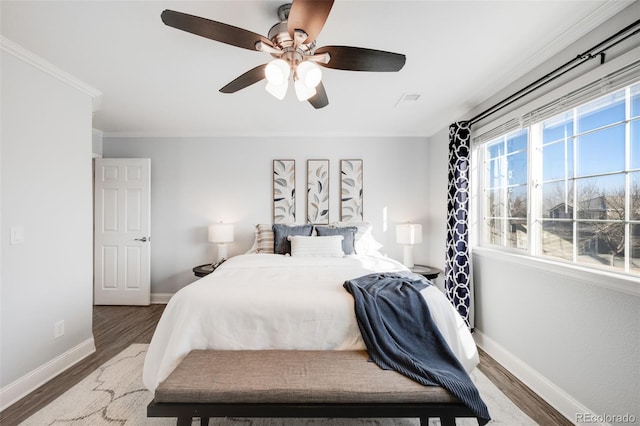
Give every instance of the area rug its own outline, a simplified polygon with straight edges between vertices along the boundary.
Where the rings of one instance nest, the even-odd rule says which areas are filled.
[[[81,426],[123,425],[134,426],[141,425],[162,426],[176,425],[176,419],[154,418],[146,418],[146,406],[152,399],[152,394],[143,387],[141,379],[143,364],[148,344],[134,344],[103,365],[68,391],[20,424],[26,426],[62,425]],[[213,426],[389,426],[419,426],[419,419],[296,419],[212,418],[209,424]],[[489,379],[476,369],[471,375],[493,418],[491,425],[537,425],[534,421],[517,408]],[[461,426],[478,425],[476,419],[460,419],[456,422]],[[429,422],[430,426],[439,425],[439,420],[434,419]],[[197,420],[192,424],[199,425]]]

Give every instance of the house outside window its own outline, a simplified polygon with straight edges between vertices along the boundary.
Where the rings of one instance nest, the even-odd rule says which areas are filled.
[[[480,228],[480,244],[498,248],[616,272],[640,274],[640,83],[636,83],[537,121],[531,118],[528,125],[495,137],[475,147],[474,153],[477,157],[479,183],[478,193],[482,218]]]

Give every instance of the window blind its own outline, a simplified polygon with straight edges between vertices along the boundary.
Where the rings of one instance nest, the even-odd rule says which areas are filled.
[[[473,144],[478,145],[489,141],[514,130],[526,127],[599,97],[610,93],[634,82],[634,80],[640,79],[640,60],[637,60],[611,73],[542,106],[520,116],[509,120],[473,138]]]

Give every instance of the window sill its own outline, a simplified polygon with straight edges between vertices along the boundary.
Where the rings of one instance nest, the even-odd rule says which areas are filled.
[[[640,277],[603,271],[555,261],[543,258],[511,253],[486,247],[473,247],[472,252],[473,256],[496,259],[513,263],[528,267],[542,270],[565,276],[574,279],[578,279],[584,283],[636,296],[640,296]]]

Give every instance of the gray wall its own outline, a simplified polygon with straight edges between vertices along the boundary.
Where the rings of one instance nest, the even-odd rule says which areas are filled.
[[[573,268],[520,259],[516,257],[489,251],[475,250],[473,261],[475,291],[476,335],[481,346],[572,420],[576,420],[575,414],[583,411],[599,414],[632,414],[640,422],[640,283],[637,277],[622,279],[606,274],[578,271]],[[448,140],[448,129],[443,129],[429,139],[430,199],[442,201],[432,204],[427,214],[431,222],[430,263],[444,262],[444,240],[446,233],[446,212],[438,204],[446,199],[447,183],[446,168]],[[640,2],[636,2],[625,11],[563,52],[460,119],[469,118],[523,87],[629,24],[640,15]],[[598,61],[593,61],[536,95],[541,95],[554,89],[562,91],[563,84],[574,84],[586,71],[598,73]],[[607,64],[626,53],[639,44],[637,35],[632,46],[625,45],[607,54]],[[516,106],[526,111],[535,101],[530,97]],[[630,292],[612,289],[616,287],[636,289]],[[504,119],[510,118],[507,110]]]
[[[207,225],[212,222],[222,221],[235,223],[235,241],[228,247],[230,256],[246,252],[253,242],[253,226],[259,223],[272,223],[272,159],[296,159],[297,223],[304,223],[306,200],[306,159],[330,159],[330,221],[339,221],[339,193],[340,159],[364,159],[364,219],[374,224],[374,235],[384,246],[381,252],[402,261],[402,247],[395,243],[395,224],[408,221],[428,225],[427,211],[431,202],[427,164],[428,148],[427,140],[422,138],[320,138],[311,136],[294,138],[256,137],[221,138],[103,138],[103,157],[151,157],[151,221],[152,225],[151,268],[152,294],[172,294],[195,279],[191,270],[194,266],[216,259],[215,247],[207,242]],[[422,244],[415,247],[416,263],[428,261],[428,244]],[[424,240],[429,241],[430,237],[425,231]]]
[[[93,350],[92,323],[92,238],[91,97],[36,67],[3,50],[1,75],[2,111],[1,142],[1,245],[0,382],[5,399],[10,397],[7,386],[37,369],[42,374],[57,374],[56,368],[69,360],[77,347],[87,343]],[[24,230],[23,244],[10,245],[10,230],[13,226]],[[65,320],[65,335],[54,341],[54,322]],[[34,385],[31,381],[47,378],[36,374],[28,377],[27,384]]]

